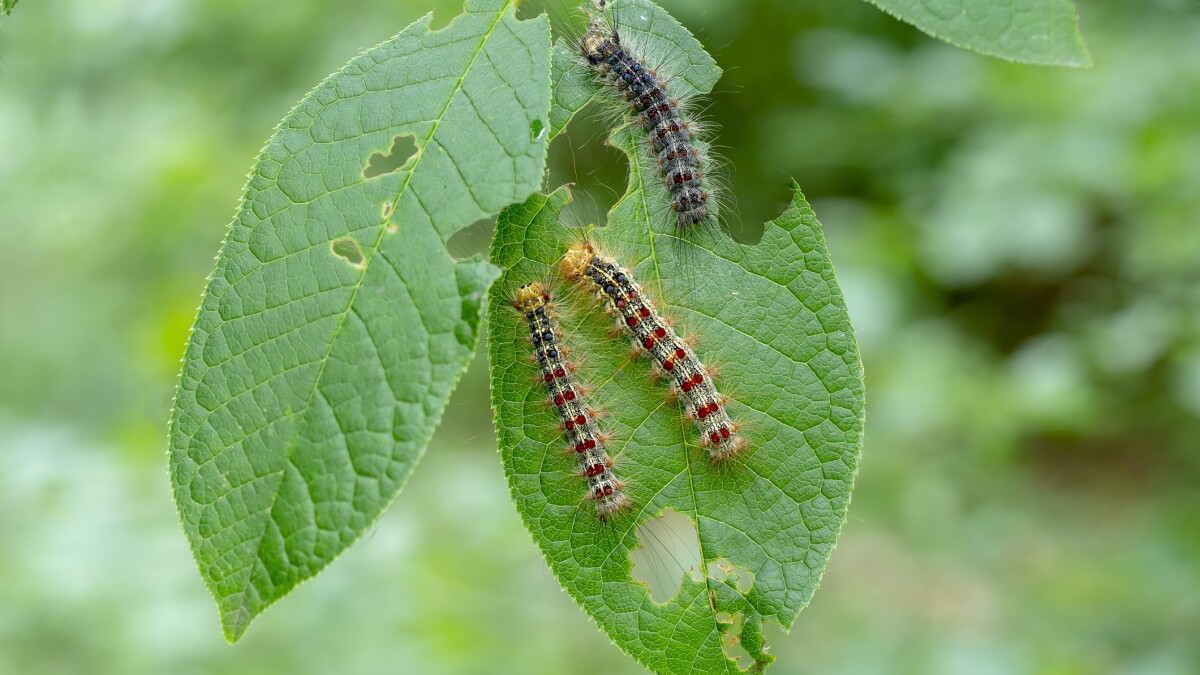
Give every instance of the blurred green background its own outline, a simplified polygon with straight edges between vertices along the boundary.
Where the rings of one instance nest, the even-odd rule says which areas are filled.
[[[821,217],[855,321],[868,375],[869,431],[853,507],[824,584],[789,636],[769,631],[777,673],[1188,674],[1200,672],[1200,8],[1191,0],[1083,0],[1083,23],[1098,65],[1086,72],[1004,64],[947,47],[859,2],[844,0],[666,0],[663,4],[700,35],[727,72],[707,114],[719,127],[742,223],[762,223],[786,204],[788,176],[798,179]],[[360,544],[261,618],[237,647],[227,647],[177,522],[166,478],[165,422],[188,328],[247,171],[273,126],[304,92],[362,48],[381,42],[429,9],[432,0],[291,0],[68,0],[23,3],[0,23],[0,674],[361,673],[639,673],[558,588],[510,505],[490,426],[484,361],[474,362],[425,461],[397,503]],[[614,200],[624,168],[593,122],[553,149],[553,181],[579,181],[584,218]],[[437,0],[438,26],[457,13],[459,0]]]

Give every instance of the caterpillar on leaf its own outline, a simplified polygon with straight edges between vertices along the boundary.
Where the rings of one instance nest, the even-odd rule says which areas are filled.
[[[670,86],[660,67],[648,61],[647,55],[623,38],[619,27],[606,11],[609,3],[605,0],[593,0],[588,29],[579,40],[579,49],[587,64],[618,98],[625,100],[635,114],[638,125],[647,134],[647,147],[669,197],[678,228],[686,233],[705,223],[716,224],[716,214],[711,202],[714,188],[704,168],[712,161],[706,156],[705,145],[699,142],[700,128],[688,113],[686,103],[669,95]]]
[[[562,432],[579,464],[581,476],[588,482],[588,499],[594,501],[597,514],[603,520],[608,520],[630,508],[632,504],[612,470],[614,463],[604,447],[611,437],[601,431],[597,422],[598,413],[586,402],[585,391],[576,378],[574,365],[567,359],[568,349],[563,343],[551,294],[544,284],[537,282],[520,287],[512,305],[526,317],[534,352],[531,359],[538,365],[539,377],[549,392],[548,405],[554,407],[558,415]]]
[[[672,392],[684,404],[686,415],[700,431],[702,445],[707,448],[710,460],[721,463],[736,456],[748,445],[746,440],[739,432],[739,425],[730,418],[725,406],[727,399],[717,390],[710,370],[696,356],[689,341],[680,338],[633,277],[630,271],[589,243],[579,243],[570,248],[562,260],[561,272],[567,279],[593,289],[619,319],[620,328],[632,339],[636,350],[647,352],[654,362],[657,373],[670,381]]]

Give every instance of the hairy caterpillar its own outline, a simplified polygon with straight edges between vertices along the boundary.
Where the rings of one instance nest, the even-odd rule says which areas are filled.
[[[607,0],[593,0],[593,7],[587,32],[579,39],[579,48],[590,67],[629,104],[638,115],[638,121],[646,133],[663,183],[671,198],[671,207],[676,212],[677,226],[685,231],[713,217],[703,170],[705,159],[695,142],[696,127],[683,111],[680,102],[667,96],[667,81],[631,45],[623,44],[618,28],[609,21],[605,13]]]
[[[533,359],[538,366],[540,378],[550,392],[549,402],[557,411],[564,435],[580,465],[580,473],[588,482],[588,498],[594,501],[598,516],[605,521],[629,508],[631,503],[612,471],[613,461],[607,454],[605,444],[609,437],[601,432],[596,421],[597,413],[587,403],[583,391],[574,374],[574,366],[566,359],[568,349],[563,345],[549,290],[543,283],[533,283],[520,287],[513,304],[527,319],[534,351]]]
[[[583,243],[572,247],[562,259],[561,270],[566,279],[596,288],[598,294],[620,318],[620,326],[632,339],[636,348],[647,352],[655,363],[657,372],[671,381],[672,392],[683,402],[689,419],[693,421],[701,434],[701,444],[708,449],[710,460],[720,462],[734,457],[746,447],[746,441],[738,432],[738,425],[731,420],[725,408],[726,398],[717,391],[710,372],[698,359],[688,342],[681,339],[660,314],[627,269],[621,266],[612,258],[598,251],[591,244]]]

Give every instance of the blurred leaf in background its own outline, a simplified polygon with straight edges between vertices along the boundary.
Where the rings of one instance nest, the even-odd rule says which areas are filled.
[[[1190,675],[1200,669],[1200,493],[1200,192],[1200,6],[1181,0],[1087,2],[1086,31],[1097,63],[1091,70],[1041,69],[989,60],[942,44],[862,3],[839,0],[663,0],[663,5],[698,34],[727,72],[708,110],[728,162],[741,223],[765,222],[787,203],[786,177],[794,175],[820,215],[865,359],[872,410],[853,509],[820,591],[788,636],[767,631],[778,673],[1142,673]],[[189,325],[246,171],[274,124],[309,88],[363,46],[378,44],[436,4],[438,27],[460,12],[459,1],[359,0],[351,11],[333,3],[206,0],[22,3],[0,35],[0,546],[0,672],[74,674],[410,672],[459,674],[640,673],[559,590],[509,501],[490,426],[484,364],[477,360],[457,390],[429,455],[395,505],[357,547],[232,648],[226,646],[176,520],[165,477],[165,420]],[[552,184],[576,180],[580,218],[614,202],[626,169],[595,123],[553,150]]]
[[[929,35],[966,49],[1014,61],[1047,65],[1090,66],[1092,61],[1078,27],[1077,10],[1072,0],[956,0],[951,2],[922,0],[869,0],[885,11],[916,26]]]

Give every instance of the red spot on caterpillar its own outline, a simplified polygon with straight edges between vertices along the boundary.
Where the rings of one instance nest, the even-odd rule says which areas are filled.
[[[643,58],[621,42],[618,34],[604,14],[604,2],[593,0],[594,8],[588,30],[579,43],[586,64],[627,103],[622,104],[640,112],[638,119],[649,138],[660,144],[673,134],[677,137],[670,142],[686,146],[689,150],[679,153],[677,161],[686,162],[694,169],[702,160],[693,150],[691,137],[678,131],[687,128],[686,117],[680,113],[680,102],[667,96],[665,82],[658,78],[654,64],[643,64]],[[703,201],[691,200],[675,201],[679,192],[689,185],[685,182],[666,181],[666,189],[672,193],[677,225],[682,229],[687,229],[710,218],[709,210]],[[662,146],[651,143],[653,150],[662,150]],[[661,168],[660,177],[666,179]]]
[[[564,257],[561,269],[566,278],[599,290],[598,297],[608,303],[610,312],[619,309],[622,320],[618,325],[655,363],[654,372],[660,376],[671,372],[670,382],[672,393],[676,394],[686,411],[686,418],[692,421],[698,429],[703,444],[709,446],[709,459],[715,462],[725,462],[746,447],[746,440],[738,435],[738,428],[722,405],[725,399],[708,379],[708,369],[686,345],[693,344],[678,337],[668,320],[657,313],[648,300],[635,307],[622,307],[617,304],[621,296],[632,298],[641,293],[641,289],[628,268],[623,267],[610,256],[598,251],[591,244],[579,244],[572,247]],[[685,170],[676,172],[684,177],[692,176],[694,172]],[[666,349],[656,350],[662,344]],[[685,194],[697,192],[689,189]]]
[[[576,394],[572,391],[568,390],[564,396],[567,401],[572,401],[576,399]]]

